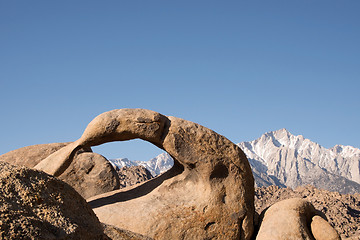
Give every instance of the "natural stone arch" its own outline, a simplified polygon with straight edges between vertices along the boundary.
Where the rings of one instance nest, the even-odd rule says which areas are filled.
[[[169,153],[174,160],[174,167],[164,174],[139,186],[130,189],[113,191],[102,195],[97,196],[89,201],[101,221],[110,224],[159,239],[197,239],[202,238],[231,239],[250,239],[253,232],[254,198],[254,182],[250,166],[245,155],[240,148],[224,137],[209,129],[195,123],[174,117],[168,117],[149,110],[139,109],[120,109],[103,113],[90,122],[81,138],[54,153],[38,164],[36,168],[56,176],[64,172],[71,162],[74,154],[79,148],[94,146],[113,141],[121,141],[139,138],[150,142]]]

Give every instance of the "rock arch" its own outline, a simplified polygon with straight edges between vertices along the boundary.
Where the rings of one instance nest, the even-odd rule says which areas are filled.
[[[250,239],[253,232],[254,198],[254,182],[250,166],[245,155],[240,148],[224,137],[198,124],[175,117],[168,117],[152,111],[143,109],[118,109],[101,114],[91,121],[79,139],[55,152],[37,164],[36,168],[56,176],[60,175],[69,166],[76,151],[81,148],[94,146],[113,141],[122,141],[139,138],[152,143],[170,154],[174,160],[174,167],[164,174],[139,186],[123,190],[117,190],[88,199],[100,221],[149,236],[158,239],[205,239],[209,238],[224,239]]]

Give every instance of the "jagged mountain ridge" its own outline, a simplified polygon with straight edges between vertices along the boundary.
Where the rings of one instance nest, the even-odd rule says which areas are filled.
[[[310,140],[305,138],[301,135],[297,136],[293,135],[285,129],[281,129],[263,134],[260,138],[249,142],[242,142],[237,145],[244,151],[248,158],[252,168],[257,187],[275,185],[282,187],[288,187],[295,188],[298,186],[309,184],[319,188],[342,193],[351,193],[360,192],[360,149],[349,146],[337,145],[332,148],[328,149]],[[172,167],[173,161],[169,154],[163,153],[158,156],[148,161],[131,161],[127,159],[114,159],[110,162],[119,167],[141,165],[148,169],[153,176],[159,175]]]
[[[297,136],[293,135],[285,129],[269,132],[264,134],[258,139],[248,142],[239,143],[238,145],[246,154],[252,167],[256,182],[257,187],[264,186],[275,185],[296,188],[297,186],[310,184],[316,187],[332,191],[337,191],[341,193],[351,193],[360,192],[360,149],[348,146],[337,145],[330,149],[325,148],[301,135]]]
[[[144,167],[148,170],[150,171],[151,175],[155,177],[156,176],[168,170],[173,166],[174,162],[170,155],[167,153],[163,153],[153,158],[148,161],[132,161],[126,158],[110,159],[109,159],[115,168],[121,169],[121,168],[127,166],[125,167],[137,166],[139,165]]]

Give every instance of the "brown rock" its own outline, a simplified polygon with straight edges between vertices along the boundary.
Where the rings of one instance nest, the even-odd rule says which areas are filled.
[[[311,203],[300,198],[293,198],[278,202],[273,205],[262,213],[262,220],[260,224],[260,228],[256,238],[258,240],[268,239],[277,240],[300,239],[312,240],[314,235],[316,240],[321,240],[325,239],[330,240],[340,239],[336,231],[324,219],[316,217],[317,212]],[[310,224],[311,228],[309,229]]]
[[[328,221],[319,216],[315,216],[312,218],[311,227],[311,231],[313,235],[316,240],[340,240],[340,237],[334,228],[330,225]]]
[[[106,142],[127,140],[138,138],[148,141],[168,152],[174,160],[174,167],[166,173],[143,184],[123,191],[118,190],[92,198],[90,202],[99,218],[105,223],[158,239],[250,239],[253,232],[254,198],[254,181],[250,167],[246,157],[240,148],[224,137],[200,125],[174,117],[167,117],[152,111],[140,109],[121,109],[104,113],[95,118],[85,130],[81,138],[52,154],[42,161],[35,167],[57,176],[62,174],[72,162],[74,153],[78,148],[98,145]]]
[[[142,166],[136,166],[126,167],[126,166],[116,171],[119,173],[120,184],[120,188],[124,188],[152,179],[153,177],[149,171],[144,167]]]
[[[135,233],[122,229],[117,228],[113,226],[109,225],[103,223],[104,232],[110,239],[115,240],[152,240],[152,238],[147,237],[140,234]]]
[[[62,180],[69,184],[85,198],[86,198],[117,189],[119,189],[119,180],[116,172],[111,165],[103,156],[91,152],[91,148],[87,147],[75,150],[74,159],[65,172],[58,176]],[[0,161],[8,162],[8,163],[20,166],[33,167],[50,155],[60,149],[71,143],[52,143],[50,144],[42,144],[24,147],[19,149],[14,150],[0,156]]]
[[[356,194],[352,195],[348,194],[340,194],[336,192],[332,192],[325,190],[316,188],[312,186],[307,186],[299,187],[294,190],[290,188],[281,188],[274,186],[256,188],[255,195],[255,203],[256,211],[259,213],[273,204],[282,200],[296,197],[298,198],[302,198],[312,203],[315,208],[325,214],[328,221],[336,230],[340,235],[341,239],[357,239],[360,234],[360,194]]]
[[[94,196],[114,190],[119,189],[120,185],[119,179],[117,173],[108,160],[102,156],[98,154],[90,152],[83,152],[85,153],[78,154],[70,165],[59,177],[62,180],[69,184],[82,195],[85,199]]]
[[[29,146],[17,149],[9,152],[2,155],[0,155],[0,161],[7,162],[13,165],[29,167],[31,168],[33,167],[46,157],[60,149],[69,144],[70,143],[51,143],[49,144],[41,144]]]
[[[259,231],[257,235],[256,240],[270,239],[275,240],[298,239],[311,240],[311,233],[307,226],[311,221],[312,217],[316,211],[310,203],[298,198],[294,198],[281,201],[276,203],[262,213],[262,218]]]
[[[42,172],[23,167],[17,167],[4,162],[0,162],[0,239],[90,239],[109,239],[103,234],[103,229],[95,214],[83,198],[71,187],[67,184],[57,179]]]

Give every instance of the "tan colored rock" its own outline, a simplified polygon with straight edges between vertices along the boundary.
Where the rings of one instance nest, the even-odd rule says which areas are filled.
[[[343,240],[359,240],[360,239],[360,235],[355,235],[357,236],[354,235],[348,238],[340,238]]]
[[[117,189],[120,187],[118,175],[110,163],[103,156],[91,152],[91,148],[87,147],[77,149],[74,155],[74,159],[66,170],[66,171],[57,177],[69,184],[85,198],[86,198]],[[0,161],[7,162],[14,165],[30,167],[32,168],[48,156],[71,143],[52,143],[50,144],[42,144],[29,146],[14,150],[0,156]]]
[[[341,239],[359,239],[360,233],[360,195],[359,193],[351,195],[349,194],[340,194],[336,192],[332,192],[322,189],[318,189],[312,186],[303,186],[295,189],[287,188],[281,188],[274,186],[256,188],[255,193],[255,207],[257,212],[260,213],[265,209],[277,202],[291,198],[301,198],[312,203],[315,208],[325,214],[326,218],[329,222],[336,230],[340,235]]]
[[[315,216],[312,218],[311,227],[311,231],[313,235],[316,240],[340,240],[340,238],[336,230],[330,225],[328,221],[319,216]]]
[[[9,152],[2,155],[0,155],[0,161],[7,162],[13,165],[29,167],[31,168],[38,164],[39,162],[51,154],[69,144],[70,143],[51,143],[49,144],[41,144],[29,146],[17,149]]]
[[[114,190],[119,189],[120,185],[118,174],[109,161],[104,157],[98,154],[90,152],[86,152],[76,155],[75,159],[66,170],[58,177],[69,184],[82,195],[85,199],[94,196]]]
[[[136,166],[126,167],[126,166],[116,171],[119,173],[120,184],[120,188],[124,188],[152,179],[153,177],[149,171],[143,166]]]
[[[316,240],[329,239],[327,240],[335,239],[340,239],[336,231],[328,224],[324,224],[325,219],[320,220],[317,216],[318,212],[311,203],[300,198],[293,198],[285,200],[276,203],[269,208],[263,211],[261,218],[260,228],[256,238],[256,240],[263,240],[267,239],[278,240],[301,239],[308,240],[312,240],[314,235]],[[329,238],[324,238],[327,231]],[[312,222],[314,218],[315,222]],[[333,237],[337,235],[337,238]],[[311,224],[311,229],[309,228]]]
[[[254,181],[250,167],[246,157],[240,148],[224,137],[200,125],[174,117],[167,117],[152,111],[141,109],[121,109],[104,113],[95,118],[85,130],[81,138],[49,156],[35,167],[54,175],[61,175],[71,163],[76,149],[98,145],[106,142],[127,140],[138,138],[148,141],[169,153],[174,160],[174,167],[166,173],[139,186],[118,190],[97,196],[89,201],[100,220],[105,223],[158,239],[250,239],[253,232],[254,198]]]
[[[71,187],[67,184],[57,179],[42,172],[23,167],[14,166],[4,162],[0,162],[0,239],[82,239],[86,240],[91,239],[109,239],[104,235],[103,229],[95,214],[83,198]]]
[[[113,226],[109,225],[103,223],[104,232],[110,239],[115,240],[152,240],[154,239],[138,234],[122,229],[117,228]]]

